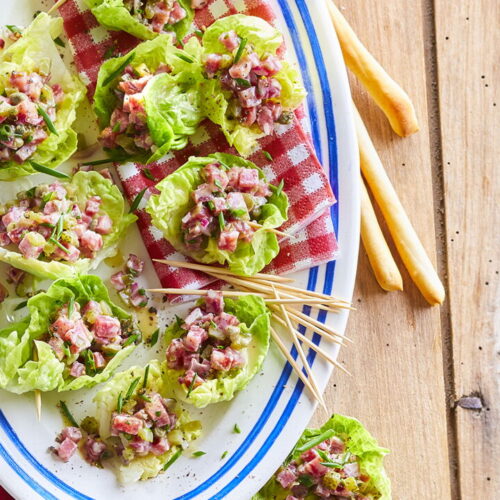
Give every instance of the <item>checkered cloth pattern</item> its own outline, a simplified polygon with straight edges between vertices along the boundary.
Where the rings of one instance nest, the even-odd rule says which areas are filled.
[[[293,272],[327,262],[335,258],[338,248],[328,209],[336,201],[324,171],[317,159],[309,138],[299,123],[304,117],[303,109],[298,109],[293,124],[277,126],[275,134],[260,139],[258,149],[248,158],[263,169],[271,183],[277,184],[284,179],[284,189],[290,200],[289,219],[282,229],[294,236],[281,242],[281,252],[265,271],[280,274]],[[146,193],[137,211],[139,228],[146,247],[151,258],[185,260],[163,237],[162,233],[151,224],[151,219],[144,209],[148,199],[155,191],[155,183],[177,169],[191,156],[205,156],[214,152],[238,153],[228,144],[218,126],[205,120],[184,150],[171,152],[159,161],[148,166],[156,181],[152,181],[141,173],[143,165],[129,163],[118,166],[117,170],[127,198],[131,201],[146,187]],[[100,26],[85,4],[84,0],[69,0],[59,9],[74,56],[76,67],[91,96],[94,92],[99,68],[106,57],[125,53],[137,44],[138,40],[125,33],[108,31]],[[276,17],[266,0],[209,0],[207,7],[196,12],[192,31],[211,24],[218,18],[237,13],[256,15],[273,23]],[[155,267],[163,287],[195,288],[207,286],[213,280],[205,274],[155,263]],[[262,152],[267,151],[273,158],[271,163]]]

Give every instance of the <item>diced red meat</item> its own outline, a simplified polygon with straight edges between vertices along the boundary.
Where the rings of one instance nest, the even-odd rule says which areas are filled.
[[[237,93],[238,97],[240,103],[243,108],[252,108],[261,105],[262,101],[256,94],[256,87],[252,87],[242,90]]]
[[[194,323],[198,320],[203,317],[203,313],[201,309],[198,307],[192,310],[185,319],[184,322],[183,328],[188,329]]]
[[[298,498],[296,499],[302,500],[306,497],[308,493],[308,488],[304,485],[298,484],[292,486],[291,491],[294,496],[293,498]]]
[[[71,365],[70,374],[71,376],[77,378],[83,375],[85,375],[86,372],[85,365],[77,361],[76,361]]]
[[[329,469],[325,466],[320,463],[323,460],[318,456],[312,460],[302,465],[301,468],[305,474],[311,475],[312,477],[319,478],[323,476],[327,473]]]
[[[110,280],[114,288],[118,291],[120,291],[125,290],[126,286],[127,286],[124,280],[126,276],[124,272],[120,271],[111,276]]]
[[[105,452],[107,448],[105,443],[99,440],[94,439],[92,436],[89,436],[85,443],[85,449],[87,460],[92,463],[95,463],[100,461],[104,452]]]
[[[197,204],[209,201],[213,199],[213,192],[212,188],[209,184],[205,183],[199,185],[193,192],[192,196],[195,203]]]
[[[67,463],[74,454],[78,448],[76,443],[72,440],[66,437],[61,443],[55,450],[55,452],[60,459]]]
[[[96,215],[99,211],[99,210],[101,203],[101,198],[98,196],[93,196],[88,200],[87,200],[85,208],[85,213],[90,216],[92,216]]]
[[[77,320],[73,329],[68,330],[64,336],[64,340],[66,340],[71,343],[70,350],[72,354],[76,354],[90,347],[92,337],[90,333],[82,320]]]
[[[65,354],[63,349],[64,343],[61,338],[57,337],[51,337],[48,342],[48,343],[52,348],[58,360],[62,360],[64,358]]]
[[[226,172],[220,168],[216,163],[206,165],[203,169],[203,175],[210,187],[212,191],[224,190],[228,184],[228,178]]]
[[[130,286],[128,297],[130,304],[135,307],[145,307],[147,304],[147,298],[145,294],[145,290],[136,282],[133,282]]]
[[[95,227],[95,232],[100,233],[98,234],[105,235],[111,233],[112,229],[113,223],[111,219],[108,215],[104,214],[106,215],[99,216]]]
[[[221,371],[229,371],[229,370],[241,367],[244,363],[244,360],[240,353],[233,349],[229,347],[222,350],[216,349],[212,350],[211,358],[210,362],[213,369]]]
[[[355,477],[355,478],[359,477],[360,473],[359,466],[357,462],[353,462],[346,464],[344,467],[344,473],[345,473],[347,477]]]
[[[242,169],[242,170],[239,176],[239,188],[244,192],[250,192],[255,189],[259,182],[258,171],[255,169]]]
[[[279,473],[277,474],[276,478],[283,488],[286,489],[290,488],[297,479],[297,470],[295,465],[290,464]]]
[[[165,2],[159,2],[154,5],[154,15],[151,21],[151,27],[156,33],[160,33],[163,29],[165,24],[168,24],[170,16],[170,13],[166,6]]]
[[[177,338],[172,340],[166,351],[166,356],[168,367],[172,369],[181,369],[184,365],[184,358],[186,353],[186,349],[181,339]]]
[[[144,268],[144,261],[137,256],[133,254],[129,254],[126,264],[126,267],[128,271],[129,271],[136,276],[142,273]]]
[[[210,290],[207,292],[207,296],[205,300],[205,312],[210,313],[219,314],[223,312],[224,308],[224,301],[223,297],[222,292],[218,291]]]
[[[0,232],[0,247],[4,247],[9,245],[10,243],[11,245],[11,241],[7,233],[8,232]]]
[[[240,39],[234,30],[231,30],[231,31],[224,33],[220,35],[219,40],[225,47],[227,50],[231,52],[238,48],[240,44]]]
[[[13,156],[14,161],[18,162],[16,163],[21,163],[25,162],[28,158],[32,156],[36,150],[36,145],[33,144],[23,145],[20,149],[17,150]]]
[[[253,107],[251,108],[243,108],[242,113],[241,119],[240,120],[245,126],[249,127],[253,125],[256,121],[257,117],[257,112],[258,108],[257,107]]]
[[[126,94],[130,95],[142,92],[148,82],[151,78],[151,76],[147,75],[142,78],[122,81],[118,84],[118,88]],[[119,120],[125,119],[126,122],[128,122],[128,115],[122,111],[117,108],[113,114],[111,120],[111,124],[112,126]],[[115,120],[113,123],[113,116],[116,111],[117,115],[115,116]]]
[[[183,340],[184,345],[188,351],[195,352],[199,350],[203,342],[208,339],[208,334],[205,329],[195,325],[192,325]]]
[[[219,329],[225,332],[229,326],[238,326],[239,324],[239,320],[234,315],[224,312],[223,312],[218,316],[216,317],[214,321]]]
[[[77,443],[82,439],[82,434],[81,430],[77,427],[68,426],[70,427],[65,427],[61,432],[57,439],[59,443],[60,442],[64,441],[64,439],[68,438]]]
[[[203,378],[207,377],[211,369],[210,361],[204,359],[200,362],[197,358],[193,356],[190,361],[188,371],[191,371],[195,373],[200,377]]]
[[[112,435],[117,435],[121,432],[133,435],[137,435],[139,431],[144,425],[143,420],[133,416],[125,414],[114,414],[112,418],[111,429]]]
[[[71,320],[67,317],[61,314],[54,322],[51,326],[51,330],[57,335],[61,337],[65,336],[67,332],[75,326],[75,321]]]
[[[232,78],[236,78],[247,79],[252,69],[253,64],[251,59],[248,55],[243,57],[235,64],[233,64],[229,70],[229,73]]]
[[[204,383],[204,379],[197,374],[197,373],[192,370],[187,370],[184,375],[178,378],[178,382],[182,385],[184,385],[189,388],[194,388],[198,387]]]
[[[302,461],[304,462],[308,462],[313,460],[319,456],[317,452],[314,448],[312,448],[310,449],[305,451],[301,456]]]
[[[344,441],[339,438],[334,436],[330,440],[330,446],[329,446],[331,454],[339,454],[344,453],[345,449],[345,445]]]
[[[210,77],[216,74],[220,70],[222,63],[222,56],[219,54],[212,53],[214,54],[209,54],[205,57],[204,64],[207,75]]]
[[[27,233],[23,238],[19,244],[18,248],[25,258],[32,258],[37,259],[43,251],[44,245],[35,245],[30,242],[30,238],[32,235],[32,233]],[[43,237],[40,234],[40,238],[41,238],[45,241]]]
[[[191,0],[191,7],[194,9],[200,9],[204,7],[208,4],[208,0]]]
[[[37,129],[33,132],[32,139],[30,142],[31,145],[37,145],[44,141],[48,136],[48,134],[42,129]]]
[[[98,315],[93,326],[93,332],[96,337],[107,338],[115,338],[121,334],[121,326],[120,321],[116,318],[110,316]]]
[[[9,209],[5,215],[3,215],[2,220],[3,225],[8,229],[8,228],[10,224],[19,222],[23,217],[26,210],[24,208],[16,207],[18,206],[14,206],[10,208]]]
[[[134,450],[135,454],[142,456],[147,455],[151,450],[151,443],[136,437],[129,443],[130,447]]]
[[[154,455],[161,455],[167,452],[170,448],[169,441],[165,438],[160,438],[160,439],[152,444],[150,450]]]
[[[60,248],[56,248],[52,255],[53,257],[70,262],[76,262],[80,256],[80,250],[74,246],[70,244],[63,245],[68,250],[64,251]]]
[[[239,234],[238,231],[232,230],[225,230],[220,233],[218,244],[218,249],[225,250],[231,252],[235,251],[237,247],[238,239]]]
[[[0,38],[0,50],[4,48],[5,46],[5,40],[2,38]],[[193,0],[194,3],[197,0]]]
[[[53,94],[56,104],[62,101],[64,97],[64,92],[60,84],[53,84],[52,87]]]
[[[19,102],[16,106],[17,118],[20,123],[32,125],[38,125],[42,123],[43,119],[39,113],[37,107],[35,103],[28,99],[24,99]],[[48,112],[51,110],[47,107],[46,111]]]
[[[99,138],[105,148],[109,148],[111,149],[115,147],[118,134],[117,132],[113,132],[112,127],[105,127],[101,132],[99,136]]]
[[[268,106],[263,106],[258,110],[257,117],[257,122],[260,128],[264,134],[268,135],[272,133],[274,126],[274,122],[272,110]]]
[[[172,25],[180,21],[186,17],[187,15],[186,10],[180,5],[178,1],[175,1],[169,17],[168,24]]]
[[[253,70],[257,75],[262,76],[273,76],[277,73],[282,69],[282,64],[278,57],[273,55],[268,55],[265,59],[261,60],[259,66],[254,66]]]
[[[164,405],[161,397],[158,393],[154,393],[149,396],[151,400],[150,402],[146,402],[144,408],[147,413],[150,417],[155,423],[157,427],[163,427],[171,424],[169,415]]]
[[[316,486],[314,490],[314,493],[320,498],[330,498],[330,495],[334,494],[334,491],[331,490],[325,486],[320,482]]]
[[[20,283],[25,276],[26,275],[25,271],[10,266],[7,272],[7,281],[16,284]]]
[[[93,300],[89,300],[85,305],[82,310],[81,314],[84,316],[89,316],[87,315],[92,314],[96,316],[100,314],[101,314],[102,310],[101,305],[97,302]],[[88,321],[88,318],[85,319]]]
[[[81,247],[91,252],[95,252],[100,250],[103,245],[103,240],[101,235],[91,230],[87,230],[82,233],[81,240]]]
[[[93,352],[93,357],[96,368],[99,369],[104,368],[106,365],[106,361],[103,355],[99,352]]]

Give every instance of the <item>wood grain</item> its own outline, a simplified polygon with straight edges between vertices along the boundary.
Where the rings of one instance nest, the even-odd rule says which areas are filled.
[[[438,308],[430,308],[415,287],[398,257],[380,214],[379,218],[403,276],[405,292],[388,294],[382,291],[373,277],[365,253],[361,250],[354,302],[359,309],[351,315],[347,331],[357,345],[342,349],[340,359],[354,374],[350,378],[336,371],[325,396],[331,410],[360,418],[381,443],[392,450],[385,462],[392,481],[394,499],[416,498],[416,491],[430,498],[450,499],[450,477],[440,312]],[[432,261],[436,254],[436,234],[434,224],[433,185],[427,103],[423,2],[414,0],[399,0],[395,2],[382,2],[375,0],[339,0],[337,4],[362,41],[396,81],[400,83],[413,100],[421,128],[420,132],[406,139],[397,138],[385,117],[356,81],[352,79],[353,96],[390,177]],[[318,413],[315,423],[325,418]]]
[[[500,150],[498,110],[500,105],[498,86],[500,81],[499,48],[500,2],[485,0],[470,0],[459,2],[437,0],[435,4],[436,45],[439,76],[438,83],[443,169],[449,296],[450,324],[454,378],[454,423],[456,431],[459,482],[461,498],[498,498],[500,487],[500,406],[498,333],[500,329],[499,300],[500,242],[499,238],[500,214],[499,210],[500,190],[499,160]],[[463,409],[458,403],[464,395],[480,397],[480,410]]]

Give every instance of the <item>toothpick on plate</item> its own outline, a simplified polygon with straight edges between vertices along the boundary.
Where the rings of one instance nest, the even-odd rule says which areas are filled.
[[[146,289],[147,292],[168,294],[179,295],[188,295],[203,296],[207,296],[211,290],[184,289],[170,288],[159,288],[157,289]],[[260,294],[253,294],[250,292],[245,292],[230,290],[224,290],[219,292],[221,292],[223,296],[230,297],[238,297],[244,295],[262,295]]]
[[[263,229],[267,231],[272,232],[277,235],[289,238],[293,238],[294,236],[293,235],[276,229],[263,226],[260,224],[254,222],[250,222],[246,221],[249,225],[251,227],[255,229]]]
[[[64,4],[68,0],[60,0],[55,4],[48,10],[48,14],[50,14],[56,10]]]

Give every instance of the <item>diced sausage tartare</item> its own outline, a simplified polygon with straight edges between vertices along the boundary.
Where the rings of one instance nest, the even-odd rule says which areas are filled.
[[[177,0],[125,0],[124,4],[132,16],[141,23],[156,33],[164,33],[168,31],[177,23],[184,19],[187,15],[186,11]]]

